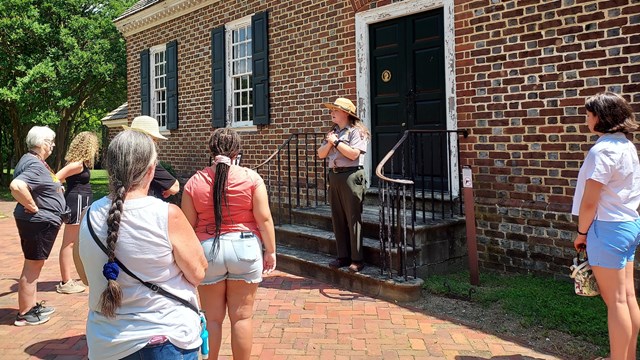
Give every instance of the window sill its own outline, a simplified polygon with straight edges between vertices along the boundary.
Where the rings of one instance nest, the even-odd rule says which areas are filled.
[[[232,124],[231,128],[238,132],[257,132],[257,127],[256,125],[246,126],[233,126]]]

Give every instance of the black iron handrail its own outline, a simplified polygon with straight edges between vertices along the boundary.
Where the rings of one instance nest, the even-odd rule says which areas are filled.
[[[457,191],[461,191],[461,179],[460,154],[458,142],[458,136],[468,137],[468,130],[407,130],[393,147],[383,158],[376,168],[375,173],[379,180],[380,245],[381,269],[382,274],[387,273],[390,278],[395,274],[403,276],[407,281],[409,276],[408,253],[411,249],[413,277],[417,277],[416,246],[415,230],[418,219],[425,223],[429,214],[430,220],[452,218],[463,213],[462,201],[459,194],[454,194],[453,179],[450,165],[456,165],[457,179]],[[456,156],[455,164],[448,162],[452,155]],[[399,158],[400,166],[396,168],[395,157]],[[417,198],[417,187],[422,188]],[[397,254],[394,259],[393,252],[395,248]],[[398,265],[394,267],[393,261],[398,261]],[[441,211],[436,211],[437,202]],[[425,168],[425,163],[429,163],[429,168]],[[428,137],[430,141],[424,141]]]
[[[326,161],[318,158],[316,152],[327,133],[294,133],[289,136],[267,159],[253,169],[260,172],[269,190],[275,224],[292,223],[292,209],[303,207],[316,207],[320,204],[327,204]]]

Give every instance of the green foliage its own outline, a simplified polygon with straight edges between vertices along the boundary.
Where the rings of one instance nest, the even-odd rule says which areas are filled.
[[[431,276],[425,282],[425,288],[430,292],[446,296],[469,299],[469,290],[473,288],[470,300],[487,307],[496,304],[508,312],[515,315],[514,321],[521,321],[522,325],[529,327],[541,326],[549,330],[558,330],[590,342],[608,350],[607,314],[605,305],[600,297],[583,297],[575,295],[572,282],[525,275],[512,275],[488,273],[481,274],[479,287],[474,287],[469,284],[469,276],[468,271],[444,276]]]
[[[58,166],[73,135],[81,130],[100,130],[96,120],[126,100],[126,52],[124,40],[112,21],[136,0],[111,0],[106,2],[99,0],[2,0],[0,4],[0,108],[2,132],[13,132],[15,156],[19,156],[26,151],[22,140],[32,125],[48,125],[57,131],[57,148],[53,160]]]

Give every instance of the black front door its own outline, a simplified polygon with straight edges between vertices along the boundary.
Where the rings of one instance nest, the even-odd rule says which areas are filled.
[[[372,140],[373,162],[374,168],[395,144],[405,130],[446,130],[446,112],[443,8],[370,25],[370,37]],[[430,177],[443,175],[448,171],[444,145],[437,137],[426,137],[417,142],[424,142],[414,158],[422,164],[407,164],[416,167],[419,175]],[[394,173],[399,173],[399,165],[395,165]],[[385,174],[389,172],[391,168],[387,168]]]

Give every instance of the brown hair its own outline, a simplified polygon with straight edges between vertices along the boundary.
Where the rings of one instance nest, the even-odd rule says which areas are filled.
[[[209,140],[209,149],[213,158],[218,155],[228,156],[231,160],[239,154],[241,147],[241,142],[240,137],[235,130],[228,128],[218,128],[212,134]],[[218,163],[215,168],[215,177],[213,183],[213,207],[215,223],[214,235],[217,240],[221,232],[222,216],[222,201],[228,207],[226,191],[228,174],[230,166],[222,163]],[[214,245],[217,248],[218,241],[214,239]]]
[[[349,119],[349,123],[354,127],[358,129],[360,133],[363,138],[369,140],[371,136],[369,131],[368,129],[361,120],[357,118],[350,114],[348,115]]]
[[[601,133],[612,133],[621,132],[626,134],[637,129],[638,127],[633,110],[628,102],[620,95],[610,92],[602,92],[587,98],[585,105],[586,110],[597,116],[598,120],[594,126],[594,130]]]

